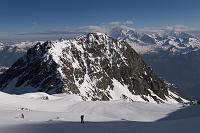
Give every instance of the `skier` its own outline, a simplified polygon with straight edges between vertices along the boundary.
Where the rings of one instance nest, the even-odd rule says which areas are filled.
[[[24,118],[24,114],[22,112],[21,117],[23,120]]]
[[[84,115],[81,115],[80,119],[81,117],[81,123],[84,123]]]

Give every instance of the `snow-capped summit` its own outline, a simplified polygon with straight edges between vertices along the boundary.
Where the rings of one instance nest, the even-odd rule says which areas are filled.
[[[135,101],[163,102],[170,103],[183,102],[183,99],[168,89],[170,88],[165,82],[158,78],[129,44],[123,41],[119,41],[103,33],[89,33],[89,34],[69,40],[48,41],[44,43],[38,43],[28,50],[25,56],[17,60],[5,73],[0,76],[0,89],[5,92],[19,94],[38,91],[46,92],[49,94],[62,93],[75,94],[79,96],[84,100],[108,100],[127,99]]]

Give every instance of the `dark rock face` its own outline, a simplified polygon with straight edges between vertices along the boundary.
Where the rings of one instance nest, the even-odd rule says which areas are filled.
[[[1,74],[7,70],[9,68],[1,66],[0,67],[0,74]]]
[[[39,88],[38,91],[50,92],[51,94],[51,89],[55,87],[57,87],[57,93],[61,93],[62,92],[62,88],[60,74],[57,72],[56,67],[57,69],[57,64],[53,61],[51,57],[47,60],[46,60],[44,55],[45,55],[48,49],[51,42],[46,42],[42,45],[39,43],[37,44],[33,47],[28,50],[26,55],[23,57],[17,60],[7,71],[0,76],[0,87],[3,88],[7,86],[11,80],[17,78],[17,83],[16,81],[15,87],[20,87],[29,85],[35,88]]]
[[[148,54],[143,55],[143,59],[153,68],[155,72],[170,82],[176,83],[177,86],[182,89],[183,93],[188,94],[186,95],[191,96],[192,99],[200,98],[199,97],[200,90],[198,89],[200,86],[200,82],[199,84],[200,78],[200,50],[196,50],[198,51],[194,51],[187,54],[177,55],[173,55],[166,53],[168,52],[163,52]]]
[[[16,81],[15,87],[18,88],[26,86],[30,86],[36,88],[40,91],[46,92],[51,94],[56,93],[67,93],[80,95],[85,100],[113,100],[119,98],[129,98],[132,100],[138,100],[133,98],[133,96],[140,96],[145,101],[152,99],[158,102],[163,102],[167,101],[167,97],[178,101],[177,99],[181,100],[181,98],[173,97],[169,92],[167,84],[157,77],[136,52],[124,41],[118,41],[104,34],[98,33],[91,33],[86,36],[80,37],[73,40],[67,40],[56,42],[52,42],[48,41],[42,44],[37,44],[28,51],[26,55],[13,64],[11,68],[7,70],[4,74],[0,76],[0,87],[2,91],[7,91],[7,87],[14,78]],[[125,93],[126,90],[129,91]]]

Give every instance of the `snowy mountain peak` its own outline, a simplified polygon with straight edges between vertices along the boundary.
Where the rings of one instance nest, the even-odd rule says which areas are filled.
[[[112,29],[111,30],[109,34],[115,38],[126,41],[130,44],[131,44],[134,49],[141,54],[144,54],[154,52],[167,52],[170,54],[184,54],[200,49],[200,39],[197,37],[189,33],[185,32],[170,31],[162,32],[156,32],[158,33],[151,32],[147,33],[143,32],[136,32],[138,31],[131,28],[127,28],[127,27],[123,29],[123,27],[116,27]]]
[[[25,56],[17,60],[4,74],[0,75],[0,87],[2,91],[10,93],[20,94],[28,92],[34,92],[39,91],[46,92],[50,94],[61,93],[75,94],[79,96],[84,100],[109,100],[128,99],[134,101],[163,102],[170,103],[183,102],[183,99],[169,90],[169,86],[156,76],[135,51],[131,47],[130,45],[123,41],[119,41],[103,33],[90,33],[84,36],[81,36],[71,40],[66,40],[48,41],[44,43],[38,43],[28,50]]]

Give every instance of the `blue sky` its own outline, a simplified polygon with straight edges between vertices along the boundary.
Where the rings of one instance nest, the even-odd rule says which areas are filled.
[[[196,28],[200,28],[200,0],[0,0],[0,39],[6,36],[2,36],[3,32],[8,35],[12,33],[37,32],[60,29],[58,30],[64,29],[67,27],[78,27],[92,25],[102,25],[106,23],[114,22],[119,21],[121,22],[129,20],[134,21],[133,28],[152,27],[158,26],[179,25],[184,25],[190,27]]]

